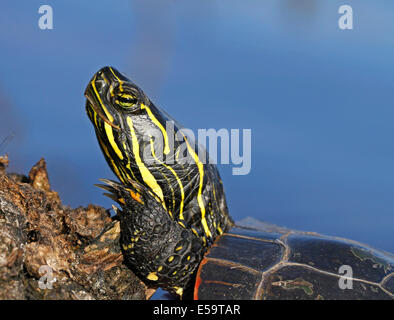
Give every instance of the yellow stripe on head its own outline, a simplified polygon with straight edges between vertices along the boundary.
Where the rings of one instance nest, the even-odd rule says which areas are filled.
[[[94,123],[96,128],[98,128],[97,116],[97,112],[94,111]]]
[[[110,122],[113,122],[114,118],[112,116],[108,111],[101,99],[96,88],[95,83],[94,83],[96,78],[91,81],[91,84],[96,96],[100,103],[101,107],[104,111],[106,115]]]
[[[111,67],[109,67],[109,68],[111,72],[118,81],[119,83],[119,90],[122,91],[123,91],[123,86],[122,88],[123,81],[118,78],[115,73]]]

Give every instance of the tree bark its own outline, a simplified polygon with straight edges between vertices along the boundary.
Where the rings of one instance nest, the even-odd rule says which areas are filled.
[[[120,227],[116,217],[112,218],[104,208],[91,204],[86,208],[81,207],[74,209],[63,205],[57,192],[51,190],[44,159],[40,160],[31,170],[28,176],[6,173],[9,158],[0,156],[0,299],[146,299],[155,291],[145,286],[123,262],[123,258],[119,243]]]

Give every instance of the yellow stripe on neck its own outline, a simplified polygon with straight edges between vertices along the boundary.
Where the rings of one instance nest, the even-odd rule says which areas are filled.
[[[129,127],[132,139],[132,145],[134,157],[142,177],[144,181],[151,189],[160,199],[164,208],[166,209],[164,201],[163,193],[161,188],[154,177],[142,161],[139,152],[139,143],[134,129],[132,120],[129,115],[127,118],[127,123]]]
[[[202,198],[202,191],[204,175],[204,167],[198,156],[188,142],[186,136],[181,132],[187,145],[188,150],[189,152],[192,156],[198,168],[199,172],[199,188],[198,192],[197,199],[201,212],[201,222],[205,233],[207,237],[211,237],[212,235],[208,227],[205,215],[206,214],[204,202]]]
[[[161,124],[153,114],[150,108],[147,106],[143,104],[141,104],[141,109],[145,109],[147,111],[148,115],[152,121],[162,132],[164,140],[164,154],[168,154],[170,151],[169,145],[168,142],[168,136],[166,131],[162,124]]]
[[[116,174],[120,180],[124,183],[126,183],[126,182],[123,177],[115,163],[109,153],[108,150],[103,142],[99,136],[98,139],[99,143],[104,151],[105,154],[107,159],[111,162],[111,165]]]
[[[177,181],[181,192],[181,198],[180,209],[179,218],[183,220],[184,220],[183,212],[184,202],[184,198],[185,198],[183,186],[181,181],[176,173],[174,169],[169,166],[168,166],[163,162],[158,159],[155,154],[154,148],[154,144],[152,139],[150,140],[151,146],[151,151],[152,155],[155,159],[158,162],[169,170],[173,174]]]
[[[115,141],[113,134],[113,130],[111,126],[105,122],[104,121],[104,126],[106,134],[112,148],[115,152],[121,161],[123,159],[123,155]]]

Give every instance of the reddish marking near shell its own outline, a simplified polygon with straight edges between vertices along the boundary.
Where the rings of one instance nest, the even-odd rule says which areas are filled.
[[[194,300],[198,300],[198,291],[200,284],[201,286],[202,280],[200,275],[202,268],[202,266],[206,264],[208,261],[207,257],[206,259],[205,257],[201,262],[196,276],[196,280],[194,288]]]

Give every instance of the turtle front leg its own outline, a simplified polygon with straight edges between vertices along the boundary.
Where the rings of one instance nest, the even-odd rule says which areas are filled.
[[[193,285],[194,274],[206,250],[201,239],[194,234],[191,230],[186,228],[172,218],[162,205],[145,187],[137,183],[132,186],[125,186],[109,180],[101,180],[108,184],[101,187],[111,192],[110,197],[118,202],[122,209],[117,210],[121,225],[121,242],[126,262],[137,275],[145,282],[151,285],[165,289],[181,296],[186,288]]]

